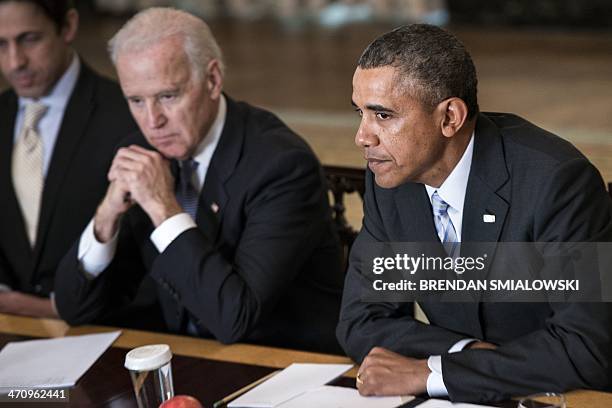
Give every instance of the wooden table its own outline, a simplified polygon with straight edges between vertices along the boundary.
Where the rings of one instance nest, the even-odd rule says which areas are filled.
[[[221,398],[278,368],[283,368],[294,362],[327,363],[351,363],[347,357],[244,344],[224,345],[216,341],[189,337],[133,330],[122,329],[122,334],[70,392],[71,406],[86,407],[98,407],[111,406],[115,408],[136,406],[128,371],[122,367],[126,350],[143,345],[155,343],[169,344],[175,356],[172,361],[175,393],[193,395],[207,407]],[[93,326],[70,327],[60,320],[27,318],[0,314],[0,349],[6,342],[35,337],[56,337],[112,331],[116,328]],[[569,408],[612,408],[612,394],[592,391],[578,390],[566,394]],[[353,379],[340,380],[342,385],[350,385]],[[354,377],[357,369],[352,369],[346,376]],[[517,403],[507,402],[503,407],[513,407]],[[24,408],[24,403],[14,405]],[[53,407],[48,402],[45,407]]]

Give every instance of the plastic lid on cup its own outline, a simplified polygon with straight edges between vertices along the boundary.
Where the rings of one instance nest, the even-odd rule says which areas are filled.
[[[125,359],[125,368],[135,371],[148,371],[157,369],[169,362],[172,357],[172,353],[168,344],[157,344],[155,345],[149,345],[136,348],[127,353]]]

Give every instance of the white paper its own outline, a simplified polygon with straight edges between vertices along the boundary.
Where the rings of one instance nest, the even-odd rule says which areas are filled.
[[[114,341],[120,335],[120,331],[106,333],[66,337],[60,338],[11,342],[7,344],[0,353],[0,388],[30,387],[43,388],[58,388],[74,386],[78,380],[93,364]]]
[[[449,401],[445,400],[435,399],[430,399],[417,406],[419,408],[496,408],[489,406],[479,405],[464,403],[453,403]]]
[[[414,396],[398,397],[400,396],[382,397],[366,397],[360,396],[357,390],[352,388],[333,386],[322,386],[302,394],[293,399],[279,405],[277,408],[344,408],[393,408],[398,407],[414,399]]]
[[[292,364],[276,375],[228,404],[228,408],[239,408],[243,407],[254,408],[270,408],[275,407],[286,401],[329,382],[333,380],[352,368],[352,364]]]

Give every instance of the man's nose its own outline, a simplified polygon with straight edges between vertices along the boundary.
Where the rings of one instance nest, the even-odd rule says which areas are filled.
[[[156,101],[152,101],[147,104],[147,109],[146,113],[147,117],[147,126],[152,129],[162,128],[166,122],[166,118],[163,111],[159,105]]]
[[[374,146],[378,145],[379,141],[376,133],[372,127],[365,118],[362,118],[360,125],[355,136],[355,144],[359,147],[365,148]]]
[[[15,71],[24,68],[27,64],[27,56],[22,49],[18,44],[10,44],[8,54],[9,62],[9,67],[11,71]]]

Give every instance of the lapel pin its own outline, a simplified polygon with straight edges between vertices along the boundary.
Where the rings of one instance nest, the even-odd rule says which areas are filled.
[[[495,223],[496,218],[494,214],[483,214],[483,222],[486,223]]]
[[[217,203],[213,202],[210,207],[213,213],[218,213],[219,209],[219,205]]]

